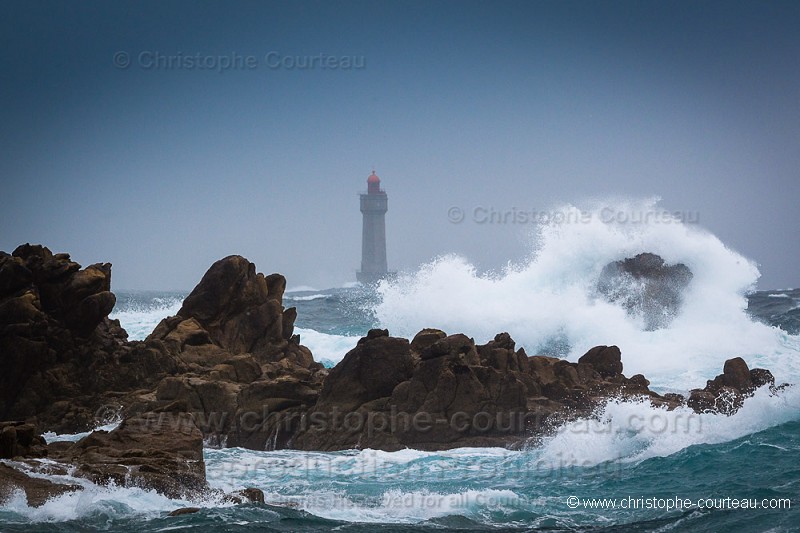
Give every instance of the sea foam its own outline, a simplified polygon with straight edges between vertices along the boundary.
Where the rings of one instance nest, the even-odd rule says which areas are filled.
[[[500,274],[481,274],[467,259],[453,255],[441,256],[415,270],[378,286],[381,300],[375,307],[376,318],[395,335],[411,336],[424,327],[436,327],[451,333],[463,332],[483,343],[505,330],[530,354],[553,353],[574,361],[594,345],[619,345],[626,374],[645,373],[656,389],[682,391],[704,385],[705,380],[719,373],[726,359],[742,355],[749,365],[769,367],[779,380],[792,381],[800,377],[798,340],[779,329],[754,321],[747,313],[747,293],[753,290],[760,273],[754,263],[728,247],[708,231],[666,213],[651,219],[632,216],[604,217],[607,207],[583,210],[569,204],[558,209],[570,223],[541,225],[532,240],[532,251],[527,261],[509,266]],[[601,271],[606,264],[644,252],[659,254],[668,264],[685,263],[694,274],[686,291],[682,309],[667,328],[646,332],[643,320],[597,294],[596,285]],[[618,213],[663,212],[655,200],[617,204],[612,209]],[[615,220],[643,220],[633,223]]]

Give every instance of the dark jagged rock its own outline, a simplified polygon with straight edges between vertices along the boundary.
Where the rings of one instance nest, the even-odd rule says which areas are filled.
[[[646,330],[654,330],[667,326],[678,313],[682,305],[684,291],[694,276],[687,266],[681,263],[668,266],[660,256],[650,253],[641,253],[634,257],[610,263],[603,268],[596,287],[599,293],[612,302],[619,302],[630,314],[640,316],[644,319]]]
[[[93,428],[99,421],[96,415],[107,404],[116,402],[120,393],[154,385],[165,374],[181,370],[181,365],[160,346],[126,342],[127,334],[116,320],[107,319],[116,299],[110,291],[111,267],[109,263],[98,263],[83,269],[66,254],[53,254],[45,246],[25,244],[18,247],[11,255],[0,252],[0,357],[4,370],[0,375],[0,420],[27,420],[61,432],[74,432]]]
[[[444,338],[448,335],[441,330],[430,328],[426,328],[417,333],[411,342],[411,350],[417,353],[421,353],[427,348],[439,340]],[[388,337],[388,330],[387,335]]]
[[[406,447],[435,450],[464,446],[505,446],[517,444],[527,437],[540,435],[554,424],[579,415],[589,415],[599,402],[614,395],[646,395],[661,405],[678,405],[650,391],[643,375],[628,379],[622,376],[619,348],[602,346],[592,349],[578,364],[543,356],[528,357],[505,332],[486,344],[476,346],[473,340],[462,334],[448,336],[439,330],[426,329],[418,333],[410,344],[405,339],[390,337],[385,330],[373,330],[329,373],[318,402],[303,419],[291,445],[304,450],[335,450],[357,447],[396,450]]]
[[[387,330],[372,330],[358,344],[339,365],[332,369],[324,383],[318,404],[321,407],[335,404],[347,412],[369,401],[389,396],[397,385],[410,377],[414,370],[416,362],[410,352],[408,340],[388,336]]]
[[[0,425],[0,459],[11,459],[15,457],[42,457],[46,455],[46,440],[36,433],[34,425],[20,422],[2,422]]]
[[[32,507],[38,507],[42,505],[48,500],[66,493],[82,490],[80,485],[57,483],[37,477],[31,476],[7,464],[0,462],[0,504],[4,504],[16,491],[24,492],[28,505]]]
[[[194,319],[207,332],[214,343],[232,354],[248,353],[273,360],[279,359],[293,334],[293,324],[296,313],[290,310],[283,311],[282,298],[286,282],[282,275],[274,274],[267,277],[256,272],[255,265],[243,257],[234,255],[220,260],[212,265],[195,288],[187,297],[178,313],[183,319]]]
[[[154,410],[180,411],[181,406],[195,414],[205,436],[218,442],[240,443],[256,448],[285,447],[293,432],[286,429],[315,403],[326,371],[292,333],[297,310],[281,307],[286,280],[279,274],[265,275],[256,272],[253,264],[238,255],[215,262],[188,297],[177,316],[164,319],[144,342],[130,341],[117,321],[106,318],[115,301],[110,289],[110,263],[98,264],[83,269],[66,254],[53,254],[43,245],[22,245],[12,255],[0,253],[0,353],[5,370],[0,375],[0,420],[24,420],[57,432],[85,431],[120,415],[130,416]],[[4,447],[11,447],[10,433],[0,437]]]
[[[733,414],[740,408],[747,397],[752,396],[755,390],[763,386],[769,386],[775,393],[774,378],[769,370],[759,368],[749,369],[745,361],[740,356],[727,360],[724,365],[723,373],[708,381],[705,388],[692,390],[686,404],[697,413],[719,413],[727,415]]]
[[[208,489],[205,478],[205,466],[203,458],[203,438],[192,417],[182,413],[151,413],[127,418],[115,429],[109,432],[100,430],[93,432],[65,450],[50,454],[54,459],[78,466],[73,475],[87,478],[98,484],[114,483],[119,486],[134,486],[155,490],[172,498],[199,496]]]
[[[775,382],[774,376],[772,374],[769,370],[760,368],[755,368],[750,370],[750,378],[753,388],[757,389],[765,385],[774,386]]]
[[[230,256],[214,263],[185,301],[177,316],[164,319],[147,339],[147,343],[161,343],[172,356],[186,364],[189,369],[178,376],[166,377],[158,385],[153,399],[143,401],[137,408],[147,410],[183,410],[192,413],[205,437],[214,443],[258,449],[280,449],[288,446],[302,415],[316,402],[327,370],[313,360],[311,352],[299,343],[292,330],[297,310],[281,307],[286,278],[278,274],[264,275],[256,272],[254,265],[241,256]]]
[[[137,487],[158,492],[172,498],[197,499],[215,497],[239,504],[247,502],[264,503],[264,493],[259,489],[250,487],[227,495],[216,489],[211,489],[206,482],[205,464],[203,458],[203,438],[192,416],[184,412],[161,411],[147,413],[125,419],[112,431],[97,430],[77,442],[56,442],[46,445],[40,435],[25,436],[22,440],[41,443],[43,450],[29,448],[21,450],[21,455],[15,455],[13,466],[0,462],[0,503],[4,503],[17,490],[25,492],[29,506],[39,506],[48,499],[67,492],[82,490],[82,486],[75,484],[54,483],[42,478],[40,474],[80,477],[101,485]],[[22,427],[21,433],[29,433],[28,427]],[[46,461],[40,460],[41,456],[48,456]]]
[[[623,366],[621,360],[621,352],[617,346],[603,346],[605,345],[592,348],[583,356],[579,359],[578,363],[584,363],[589,365],[603,377],[609,377],[623,373]]]

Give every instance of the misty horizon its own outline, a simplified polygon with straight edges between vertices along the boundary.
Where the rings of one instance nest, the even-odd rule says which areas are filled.
[[[800,108],[797,104],[800,7],[791,2],[672,4],[621,2],[601,5],[581,2],[341,3],[239,3],[235,8],[217,3],[3,3],[3,68],[0,175],[6,207],[0,215],[0,250],[8,252],[27,241],[68,253],[80,264],[112,262],[114,290],[191,290],[213,262],[234,253],[250,259],[260,272],[285,274],[289,287],[308,286],[323,289],[354,282],[361,259],[361,216],[358,198],[373,167],[390,197],[386,228],[389,269],[407,273],[444,254],[462,255],[481,272],[500,272],[510,264],[525,263],[536,248],[538,223],[571,205],[584,209],[658,197],[658,208],[685,218],[689,227],[707,231],[760,267],[759,289],[797,288],[800,253],[794,231],[800,221]]]

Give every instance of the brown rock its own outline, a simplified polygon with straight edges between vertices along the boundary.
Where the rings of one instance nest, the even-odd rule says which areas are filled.
[[[770,371],[766,369],[759,368],[755,368],[750,370],[750,376],[753,387],[757,389],[765,385],[774,385],[775,381],[774,377]]]
[[[689,398],[687,401],[687,406],[698,413],[716,412],[716,397],[713,393],[703,390],[697,389],[691,391]]]
[[[180,516],[188,514],[193,514],[199,512],[201,509],[197,507],[187,507],[183,508],[180,508],[173,511],[168,514],[169,517],[173,517]]]
[[[52,254],[45,246],[25,244],[17,248],[12,256],[0,253],[0,286],[8,291],[0,296],[0,352],[3,358],[3,371],[0,375],[0,420],[36,420],[51,430],[72,432],[89,429],[97,423],[92,414],[109,400],[103,396],[154,384],[165,372],[175,369],[176,363],[168,354],[133,343],[126,345],[127,335],[118,322],[107,318],[116,298],[110,291],[111,264],[105,263],[92,265],[84,269],[69,259],[69,254]]]
[[[448,335],[443,331],[437,329],[427,328],[417,333],[411,342],[410,346],[412,351],[419,354],[427,348],[439,340],[444,338]]]
[[[284,332],[281,298],[285,280],[281,275],[271,275],[269,284],[263,274],[256,273],[255,265],[240,256],[229,256],[213,264],[196,287],[187,297],[177,315],[186,318],[194,318],[209,334],[214,343],[234,354],[249,353],[265,356],[272,356],[285,345],[284,333],[291,333],[290,328]]]
[[[463,334],[454,334],[439,340],[435,342],[421,352],[420,357],[423,360],[433,359],[444,356],[453,356],[459,358],[466,364],[479,365],[480,361],[474,340]]]
[[[79,302],[74,309],[73,313],[68,316],[67,324],[74,330],[80,334],[87,335],[93,331],[109,314],[113,309],[116,302],[116,297],[111,291],[103,291],[98,293],[88,296]]]
[[[738,411],[746,398],[752,395],[757,388],[768,384],[773,392],[774,377],[767,369],[749,369],[745,361],[740,356],[726,361],[724,365],[723,373],[708,381],[704,390],[693,390],[686,404],[697,412],[713,412],[730,415]]]
[[[645,389],[649,387],[650,382],[643,374],[637,374],[629,378],[629,383],[637,387]]]
[[[491,341],[485,345],[477,347],[480,355],[481,364],[490,366],[504,372],[509,370],[512,371],[527,372],[528,368],[528,358],[523,349],[515,351],[515,343],[508,333],[500,333]]]
[[[3,252],[0,255],[0,298],[12,295],[18,291],[30,285],[33,280],[33,273],[25,267],[21,258],[13,257]]]
[[[11,496],[15,490],[24,490],[28,505],[32,507],[38,507],[44,504],[47,500],[65,493],[82,490],[82,487],[78,485],[55,483],[45,479],[30,476],[0,461],[0,504],[4,504]]]
[[[623,366],[621,360],[621,352],[617,346],[606,346],[597,346],[591,349],[579,359],[579,363],[585,363],[591,365],[602,377],[611,377],[621,374],[623,370]]]
[[[725,362],[723,372],[723,380],[725,385],[742,392],[750,392],[753,388],[752,381],[749,368],[744,360],[740,357],[736,357]]]
[[[28,458],[37,457],[42,457],[46,455],[46,443],[43,437],[35,433],[35,428],[32,424],[21,422],[0,422],[0,459],[11,459],[17,457],[24,457]]]
[[[318,406],[336,405],[345,411],[350,411],[369,401],[389,396],[397,385],[410,377],[415,365],[415,361],[410,352],[409,340],[384,335],[385,330],[371,330],[372,335],[361,339],[355,348],[346,354],[342,361],[331,370],[323,385]]]
[[[163,412],[135,416],[125,420],[112,432],[94,431],[54,458],[79,465],[76,474],[101,484],[112,482],[125,486],[136,486],[155,490],[171,498],[199,495],[207,489],[203,456],[203,438],[193,419],[187,414]]]
[[[261,504],[265,503],[265,495],[261,489],[251,487],[240,490],[233,493],[229,496],[238,504],[246,502],[257,503]]]

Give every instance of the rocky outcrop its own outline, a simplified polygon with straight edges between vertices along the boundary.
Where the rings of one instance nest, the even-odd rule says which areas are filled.
[[[527,356],[505,332],[483,346],[462,334],[448,335],[440,330],[424,329],[412,341],[391,337],[387,330],[370,330],[331,372],[325,381],[318,401],[301,420],[296,436],[289,441],[293,447],[306,450],[338,450],[355,448],[439,450],[467,446],[515,446],[547,434],[572,419],[594,417],[597,407],[611,398],[647,398],[654,406],[670,409],[685,405],[700,413],[733,414],[758,387],[771,386],[773,393],[784,386],[775,388],[773,375],[766,369],[749,369],[742,358],[726,360],[723,374],[709,381],[705,389],[692,391],[689,401],[675,393],[660,395],[649,389],[650,382],[640,373],[629,378],[624,375],[620,349],[616,346],[595,346],[575,363],[547,356]]]
[[[681,263],[668,266],[660,256],[650,253],[641,253],[634,257],[610,263],[603,268],[598,281],[597,289],[607,300],[621,304],[629,314],[642,317],[646,330],[654,330],[667,326],[678,313],[683,302],[683,293],[694,276],[687,266]]]
[[[758,368],[750,369],[741,356],[725,361],[723,372],[712,380],[708,380],[705,388],[692,390],[687,405],[697,413],[718,413],[730,415],[738,411],[746,398],[752,396],[756,389],[768,385],[775,393],[775,378],[769,370]]]
[[[98,413],[105,413],[104,405],[119,402],[118,397],[140,388],[152,387],[166,374],[182,371],[182,364],[157,345],[127,341],[127,335],[116,320],[109,320],[107,316],[113,307],[115,299],[110,290],[110,263],[95,264],[83,269],[66,254],[54,254],[44,246],[25,244],[17,248],[11,255],[0,252],[0,358],[3,368],[0,378],[0,420],[26,420],[55,431],[70,432],[86,430],[98,425]]]
[[[191,412],[205,437],[212,443],[230,446],[241,446],[261,450],[287,447],[303,414],[316,403],[327,370],[314,361],[311,353],[292,332],[296,313],[294,308],[284,309],[282,303],[286,280],[279,273],[266,276],[257,272],[254,265],[241,256],[230,256],[214,263],[186,299],[177,316],[164,319],[148,338],[148,342],[161,343],[169,353],[181,361],[189,370],[178,376],[164,378],[157,386],[153,397],[144,397],[138,409],[162,409]]]
[[[255,265],[243,257],[233,255],[220,260],[212,265],[195,288],[186,298],[177,316],[186,321],[193,321],[192,328],[201,327],[207,334],[209,340],[231,354],[250,353],[264,360],[278,360],[286,357],[286,349],[292,337],[296,309],[283,310],[282,299],[286,284],[285,278],[280,273],[267,276],[256,272]],[[299,357],[298,363],[306,367],[313,362],[310,352],[295,351],[291,355]]]
[[[438,330],[425,329],[409,343],[406,339],[390,337],[386,330],[372,330],[330,373],[325,382],[318,402],[303,418],[297,435],[292,441],[293,447],[308,450],[337,450],[357,447],[395,450],[407,447],[430,450],[467,446],[507,446],[521,443],[524,439],[540,435],[567,419],[590,414],[598,402],[615,395],[646,395],[661,405],[676,406],[678,399],[662,397],[648,390],[648,383],[641,375],[628,379],[623,375],[619,348],[602,346],[592,349],[577,363],[544,356],[529,356],[504,332],[483,346],[462,334],[450,335]]]
[[[7,464],[0,462],[0,504],[7,502],[17,492],[22,492],[25,496],[28,505],[32,507],[38,507],[42,505],[48,500],[68,492],[74,492],[83,489],[80,485],[73,484],[55,483],[44,478],[32,476]]]
[[[186,414],[164,412],[158,413],[152,412],[126,419],[115,429],[109,432],[100,430],[94,432],[68,447],[52,451],[49,458],[77,466],[72,475],[86,478],[100,485],[134,486],[155,490],[172,498],[191,498],[199,496],[207,490],[203,452],[203,437],[191,416]]]
[[[0,422],[0,459],[12,459],[16,457],[42,457],[46,455],[46,442],[41,436],[37,434],[34,425],[20,422]]]
[[[155,491],[170,498],[194,500],[221,499],[238,504],[250,501],[264,503],[264,496],[262,490],[252,487],[226,494],[207,485],[203,449],[203,437],[192,416],[186,413],[162,411],[150,412],[125,419],[112,431],[97,430],[77,442],[54,442],[47,445],[40,435],[32,435],[23,439],[35,443],[37,447],[20,448],[12,463],[0,462],[0,504],[22,491],[29,506],[39,506],[49,499],[67,492],[84,490],[78,483],[53,483],[43,476],[52,474],[86,479],[98,485],[141,488]],[[30,427],[26,426],[20,429],[27,434]]]
[[[55,432],[85,431],[118,416],[132,416],[154,410],[193,413],[204,436],[213,442],[257,448],[285,447],[301,414],[316,402],[326,372],[293,332],[296,310],[282,308],[285,279],[279,274],[264,276],[242,256],[231,256],[214,263],[185,301],[177,316],[165,318],[144,342],[128,342],[124,329],[106,316],[113,306],[109,264],[97,264],[83,269],[66,254],[53,254],[43,246],[22,245],[12,255],[0,254],[0,354],[6,371],[0,374],[0,420],[23,420]],[[10,437],[0,433],[1,449]]]

